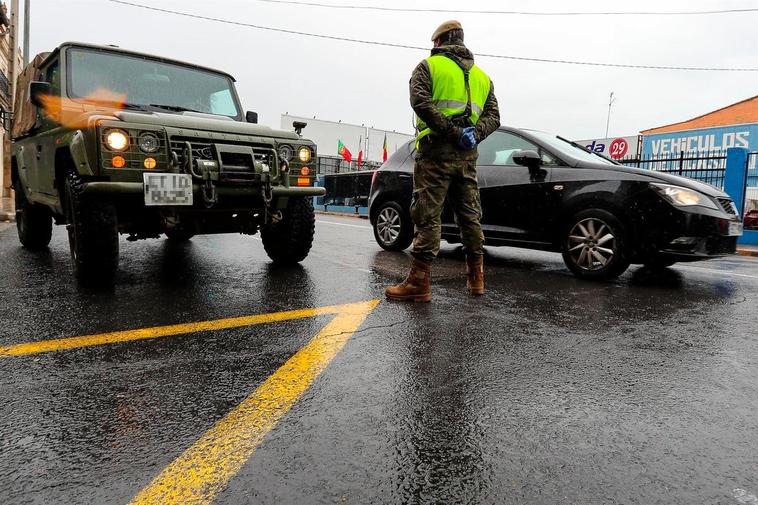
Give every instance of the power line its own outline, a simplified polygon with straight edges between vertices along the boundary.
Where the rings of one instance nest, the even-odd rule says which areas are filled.
[[[312,33],[280,28],[271,27],[189,13],[145,5],[122,0],[108,0],[109,2],[191,18],[256,29],[322,39],[355,43],[369,45],[426,51],[430,50],[426,47],[416,46],[386,42],[365,40],[336,36]],[[482,53],[474,53],[480,57],[531,62],[574,65],[602,67],[663,70],[700,71],[745,72],[758,72],[758,68],[701,67],[643,65],[581,61],[565,60]]]
[[[340,5],[298,1],[294,0],[253,0],[255,1],[276,4],[283,4],[345,10],[365,10],[399,12],[422,13],[479,14],[502,15],[547,16],[632,16],[636,15],[647,16],[707,15],[728,14],[758,12],[758,8],[725,9],[698,11],[665,11],[661,12],[643,11],[576,12],[556,12],[522,11],[478,10],[454,9],[402,8],[359,5]]]

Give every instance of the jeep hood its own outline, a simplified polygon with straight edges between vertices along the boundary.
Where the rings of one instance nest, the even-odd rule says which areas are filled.
[[[195,115],[176,113],[148,112],[121,111],[114,114],[119,120],[130,123],[178,128],[192,130],[266,137],[280,139],[297,140],[301,139],[296,133],[280,130],[275,130],[266,126],[224,119],[216,119],[202,115]]]

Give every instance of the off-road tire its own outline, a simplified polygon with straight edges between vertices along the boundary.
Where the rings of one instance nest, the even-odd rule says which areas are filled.
[[[111,204],[83,195],[81,179],[73,170],[66,175],[65,202],[68,235],[74,275],[84,285],[107,285],[113,282],[118,265],[119,257],[119,241],[116,208]]]
[[[181,229],[171,229],[165,231],[165,234],[168,239],[173,242],[186,242],[191,240],[195,235],[194,233]]]
[[[31,250],[38,250],[46,248],[50,242],[52,233],[52,216],[49,210],[45,207],[29,202],[24,192],[24,190],[18,177],[14,176],[13,184],[15,192],[15,216],[19,240],[24,247]]]
[[[373,227],[374,236],[377,243],[384,249],[390,251],[402,251],[408,248],[411,244],[413,240],[414,226],[409,213],[405,210],[396,202],[389,201],[382,204],[376,212],[376,218]]]
[[[288,265],[298,263],[306,258],[312,246],[315,230],[315,215],[311,199],[306,197],[290,197],[287,208],[282,213],[282,220],[275,224],[263,226],[261,230],[261,237],[266,253],[275,264]]]
[[[587,209],[576,214],[567,222],[562,235],[562,252],[564,261],[567,267],[578,277],[591,280],[609,280],[617,277],[627,270],[630,264],[628,257],[627,235],[623,223],[611,213],[602,209]],[[602,264],[599,260],[600,256],[607,260],[607,264]],[[585,240],[580,240],[585,234],[582,229],[587,230]],[[582,256],[583,249],[587,255]],[[590,262],[589,257],[595,258]]]

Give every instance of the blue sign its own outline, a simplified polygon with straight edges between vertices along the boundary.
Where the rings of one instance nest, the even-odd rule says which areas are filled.
[[[725,156],[727,149],[732,147],[747,148],[750,152],[758,151],[758,123],[736,125],[662,133],[643,136],[643,149],[642,153],[644,158],[659,159],[675,158],[683,154],[690,158],[706,156]],[[750,162],[755,163],[755,155]]]

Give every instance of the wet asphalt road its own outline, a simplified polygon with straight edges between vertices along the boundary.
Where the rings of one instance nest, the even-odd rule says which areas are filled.
[[[572,277],[555,254],[490,247],[487,258],[488,296],[473,300],[465,294],[460,250],[448,244],[436,266],[433,304],[415,305],[382,302],[216,498],[215,504],[390,503],[503,503],[758,504],[758,480],[758,260],[737,258],[650,272],[636,267],[612,283],[588,283]],[[320,317],[0,359],[0,503],[69,504],[125,503],[319,332],[331,316]],[[320,215],[314,251],[300,268],[273,269],[258,239],[236,235],[200,237],[185,245],[158,240],[122,244],[122,261],[115,288],[105,292],[78,288],[72,279],[64,228],[56,228],[49,252],[31,253],[18,246],[15,228],[0,224],[0,346],[56,338],[380,299],[384,285],[403,276],[407,257],[379,250],[366,221]]]

